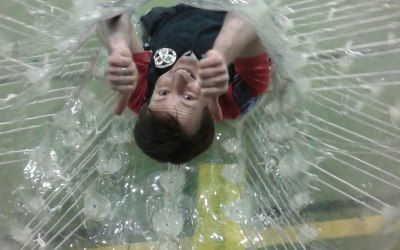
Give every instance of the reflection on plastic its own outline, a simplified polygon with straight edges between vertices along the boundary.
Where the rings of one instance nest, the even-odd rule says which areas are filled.
[[[89,219],[97,221],[101,221],[105,219],[109,214],[110,210],[110,204],[107,198],[102,196],[94,191],[90,189],[85,192],[84,199],[84,209],[83,211],[86,217]]]

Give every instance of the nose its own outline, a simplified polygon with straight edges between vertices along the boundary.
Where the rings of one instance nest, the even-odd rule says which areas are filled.
[[[177,71],[179,72],[175,72],[173,79],[173,83],[178,91],[178,92],[183,91],[186,86],[189,82],[189,79],[185,76],[184,72]]]

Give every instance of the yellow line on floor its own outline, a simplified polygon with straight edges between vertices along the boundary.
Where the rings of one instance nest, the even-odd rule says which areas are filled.
[[[196,200],[196,204],[197,213],[192,241],[193,248],[197,250],[224,249],[244,250],[245,246],[241,243],[244,237],[240,224],[232,220],[224,213],[222,204],[227,205],[237,202],[240,198],[240,189],[243,184],[234,183],[222,177],[221,173],[225,166],[221,164],[203,164],[198,167],[198,176]]]
[[[366,235],[377,235],[382,232],[389,233],[400,229],[400,223],[393,225],[385,225],[384,217],[376,215],[378,216],[372,216],[356,218],[337,220],[311,223],[306,225],[288,226],[281,229],[271,228],[258,233],[253,231],[253,237],[252,241],[255,246],[267,246],[283,244],[302,241],[303,242],[307,241],[307,239],[301,237],[309,237],[309,233],[308,229],[312,229],[316,233],[315,237],[308,238],[311,240],[327,240]],[[98,250],[127,250],[128,248],[131,250],[145,250],[157,248],[158,242],[143,242],[141,243],[134,243],[129,246],[124,245],[95,248]],[[188,247],[192,245],[192,238],[183,238],[178,241],[183,247],[183,249],[191,249],[184,246]],[[250,235],[252,233],[246,233],[246,235]]]
[[[342,238],[360,236],[364,235],[368,236],[377,235],[381,233],[389,233],[400,229],[400,224],[398,223],[395,225],[385,224],[384,218],[378,215],[376,216],[372,216],[356,218],[337,220],[319,222],[311,223],[307,225],[289,226],[282,230],[278,230],[274,228],[268,229],[260,233],[259,246],[271,246],[271,245],[301,242],[305,243],[314,240],[330,240]]]

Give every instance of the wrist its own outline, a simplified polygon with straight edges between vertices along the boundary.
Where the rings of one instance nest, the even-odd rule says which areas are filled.
[[[228,46],[224,45],[215,45],[212,50],[213,51],[217,54],[225,65],[228,65],[233,61],[232,54]]]
[[[117,51],[130,51],[129,46],[129,45],[126,38],[122,36],[125,36],[123,35],[116,34],[108,38],[109,50],[109,54],[110,54]]]

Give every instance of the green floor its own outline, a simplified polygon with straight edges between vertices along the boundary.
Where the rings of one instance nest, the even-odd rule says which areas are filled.
[[[321,228],[323,233],[319,239],[325,244],[315,246],[316,249],[322,249],[327,246],[333,246],[337,249],[350,250],[353,246],[358,245],[357,249],[372,249],[376,245],[376,249],[385,244],[385,241],[390,241],[399,235],[399,226],[394,227],[394,231],[384,237],[378,233],[381,228],[382,218],[375,217],[375,214],[366,209],[361,205],[356,203],[337,193],[332,192],[332,190],[325,187],[318,187],[320,190],[315,196],[312,204],[301,211],[301,215],[308,219],[306,222]],[[381,187],[372,183],[370,193],[384,201],[400,201],[400,197],[399,193],[388,193],[385,187]],[[0,173],[7,170],[7,176],[15,176],[16,179],[11,179],[7,178],[0,183],[1,189],[13,191],[16,187],[15,180],[24,178],[17,169],[7,169],[1,168]],[[138,15],[153,6],[159,5],[168,6],[175,3],[177,1],[158,0],[160,1],[150,1],[135,11]],[[349,176],[341,169],[336,167],[331,171],[339,175],[343,175],[348,179],[352,179],[361,185],[369,180],[363,180],[356,174]],[[132,244],[130,248],[126,246],[116,247],[99,247],[99,249],[148,249],[150,243],[143,243],[142,247],[136,244]],[[160,171],[163,167],[158,167],[154,162],[154,167],[143,169],[134,173],[137,175],[148,176],[153,171]],[[189,194],[195,193],[197,182],[195,173],[192,175],[190,186],[186,188],[185,192]],[[234,130],[228,125],[224,124],[218,127],[218,131],[224,134],[234,135]],[[135,155],[135,162],[139,163],[143,162],[148,164],[149,160],[139,153]],[[198,162],[206,162],[215,154],[211,152],[198,160]],[[46,107],[44,103],[42,108],[37,107],[29,112],[41,112],[51,107]],[[368,203],[372,201],[367,197],[357,197]],[[79,231],[76,240],[81,240],[83,244],[87,244],[86,239],[79,239]],[[18,141],[24,141],[29,148],[30,141],[21,139]],[[277,249],[290,249],[290,246],[281,246]],[[399,243],[391,249],[395,250],[400,249]],[[357,228],[353,228],[354,223],[359,223]],[[340,227],[341,231],[331,227],[334,226]],[[88,84],[95,89],[95,83]],[[88,244],[88,247],[96,248],[96,246]],[[11,197],[13,192],[7,192]],[[4,195],[4,199],[11,198]],[[44,135],[46,131],[40,131]],[[9,172],[15,171],[14,175]],[[55,106],[50,109],[56,109]],[[9,114],[10,117],[15,114]]]

